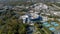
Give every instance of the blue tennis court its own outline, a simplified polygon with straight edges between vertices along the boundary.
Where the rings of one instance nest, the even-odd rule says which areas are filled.
[[[59,24],[55,22],[51,22],[52,25],[55,26],[59,26]]]
[[[50,27],[51,25],[47,22],[46,22],[42,24],[46,27]]]
[[[44,26],[46,27],[50,27],[52,25],[48,24],[46,25]]]
[[[52,25],[56,23],[57,22],[51,22]]]
[[[53,31],[57,30],[53,27],[50,27],[49,30]]]
[[[44,22],[43,25],[49,24],[48,23],[48,22]]]
[[[59,24],[52,24],[55,26],[59,26]]]

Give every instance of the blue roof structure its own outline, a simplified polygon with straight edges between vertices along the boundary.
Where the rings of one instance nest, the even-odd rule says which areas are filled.
[[[42,21],[43,20],[42,17],[38,16],[38,18],[32,19],[30,18],[31,21]]]
[[[32,17],[30,14],[25,14],[28,15],[28,18],[25,19],[25,22],[30,21],[42,21],[43,20],[41,16],[37,16],[35,19],[34,16],[32,20],[31,16]]]

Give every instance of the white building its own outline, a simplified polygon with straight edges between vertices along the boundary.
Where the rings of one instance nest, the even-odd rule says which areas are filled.
[[[60,16],[60,12],[54,12],[54,15]]]
[[[23,19],[23,23],[26,23],[26,18],[28,18],[28,15],[24,15],[19,18],[22,19]]]
[[[38,14],[32,12],[28,14],[30,14],[31,15],[26,14],[28,15],[24,15],[19,18],[23,19],[23,23],[32,23],[38,21],[36,20],[40,21],[39,20],[41,21],[42,20],[42,16],[41,18]],[[27,22],[26,20],[27,18]]]
[[[49,20],[47,16],[42,16],[43,20],[42,22],[45,22]]]
[[[49,12],[48,7],[47,5],[42,3],[37,3],[39,4],[34,4],[35,8],[33,9],[38,12],[42,12],[39,10],[41,10],[45,13]]]

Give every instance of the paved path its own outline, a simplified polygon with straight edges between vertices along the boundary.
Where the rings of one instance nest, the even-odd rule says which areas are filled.
[[[60,9],[60,7],[59,7],[54,4],[51,5],[58,9]]]

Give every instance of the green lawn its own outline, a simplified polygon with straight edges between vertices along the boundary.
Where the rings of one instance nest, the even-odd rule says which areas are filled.
[[[43,28],[47,33],[48,34],[48,33],[51,34],[51,32],[48,28],[45,27]]]

